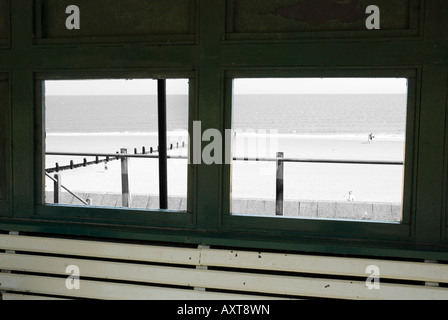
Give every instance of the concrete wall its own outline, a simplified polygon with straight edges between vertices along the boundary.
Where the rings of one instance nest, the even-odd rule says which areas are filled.
[[[122,198],[121,194],[109,193],[102,194],[98,193],[77,193],[78,196],[83,199],[90,199],[92,205],[102,207],[122,207]],[[141,209],[159,209],[159,197],[154,195],[132,195],[130,208]],[[186,211],[187,207],[186,198],[178,197],[169,197],[168,202],[168,206],[169,210],[175,210]],[[83,205],[81,202],[67,192],[62,192],[61,198],[59,203],[67,205]],[[53,203],[53,192],[46,192],[46,199],[47,203]]]
[[[284,201],[284,216],[291,217],[301,217],[318,218],[341,219],[369,220],[386,221],[400,221],[402,216],[401,205],[397,204],[383,203],[351,202],[313,201]],[[275,215],[275,200],[249,199],[234,199],[232,203],[232,212],[237,214],[254,215]],[[111,207],[121,207],[121,194],[114,194],[82,193],[78,195],[84,199],[91,199],[92,206]],[[159,196],[137,195],[131,196],[131,207],[138,209],[159,209]],[[170,197],[168,204],[169,210],[176,210],[185,211],[187,207],[187,203],[186,198],[178,197]],[[80,202],[68,193],[63,192],[60,203],[68,205],[83,205]],[[46,192],[47,203],[53,203],[53,192]]]
[[[359,202],[308,201],[284,201],[284,216],[295,217],[323,218],[338,219],[372,220],[385,221],[400,221],[402,216],[401,204]],[[233,201],[232,206],[232,212],[240,214],[252,214],[275,215],[275,200],[238,199]]]

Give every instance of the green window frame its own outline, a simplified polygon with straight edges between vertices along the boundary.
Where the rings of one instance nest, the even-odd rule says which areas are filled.
[[[230,130],[232,115],[232,79],[243,78],[337,78],[357,77],[362,78],[384,78],[391,77],[408,79],[408,94],[405,166],[403,200],[403,212],[402,221],[398,223],[363,221],[309,219],[305,218],[292,219],[283,217],[267,217],[231,214],[230,209],[230,200],[231,169],[229,164],[225,166],[223,174],[224,178],[223,185],[224,194],[223,219],[223,229],[230,230],[259,229],[273,231],[280,231],[291,236],[298,233],[306,235],[319,235],[327,237],[372,237],[378,239],[396,238],[404,240],[409,240],[412,234],[413,211],[415,198],[416,154],[416,138],[418,131],[418,116],[419,112],[418,89],[417,85],[420,75],[420,69],[379,69],[361,70],[345,69],[333,70],[329,68],[324,71],[304,70],[299,69],[283,71],[269,70],[260,71],[250,70],[232,70],[226,72],[226,97],[224,121],[224,127]]]
[[[188,164],[187,211],[161,210],[146,210],[142,209],[77,206],[50,204],[45,204],[45,188],[44,184],[45,170],[45,113],[44,81],[49,80],[83,80],[106,79],[165,79],[188,78],[190,83],[189,96],[189,131],[191,131],[192,121],[194,117],[194,103],[195,99],[194,90],[194,73],[190,72],[149,71],[135,73],[123,71],[119,72],[82,72],[64,74],[56,73],[35,73],[35,97],[36,101],[35,116],[35,149],[34,153],[35,161],[35,199],[36,209],[33,217],[58,221],[69,221],[73,223],[91,223],[108,225],[166,227],[178,228],[182,227],[191,228],[194,224],[194,217],[192,207],[194,201],[192,197],[193,182],[192,165]]]
[[[8,75],[0,73],[0,215],[9,213],[10,209],[10,133],[10,103],[9,92],[10,88],[9,86]]]

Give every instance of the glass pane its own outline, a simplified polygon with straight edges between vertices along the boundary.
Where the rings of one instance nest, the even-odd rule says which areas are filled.
[[[287,78],[281,79],[234,79],[232,118],[233,122],[231,196],[232,213],[241,214],[385,221],[401,221],[404,183],[404,159],[407,106],[407,79],[371,78]]]
[[[86,205],[105,207],[125,207],[141,209],[159,209],[159,151],[157,80],[121,80],[93,80],[45,81],[46,165],[46,203],[55,203],[67,205]],[[167,93],[167,127],[168,209],[186,211],[187,183],[188,101],[188,79],[176,79],[166,81]],[[58,188],[59,178],[62,185],[60,193],[56,192]],[[128,156],[114,156],[125,154]]]

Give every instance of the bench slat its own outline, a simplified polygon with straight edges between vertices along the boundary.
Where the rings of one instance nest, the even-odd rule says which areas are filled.
[[[42,272],[68,276],[65,272],[66,267],[72,264],[76,265],[80,269],[81,277],[96,278],[113,280],[136,281],[157,284],[165,284],[249,292],[254,292],[285,295],[347,299],[351,298],[364,299],[381,299],[387,296],[391,299],[398,297],[402,299],[428,298],[433,299],[448,299],[448,290],[440,288],[394,284],[383,284],[380,290],[368,290],[363,281],[354,281],[296,277],[236,272],[208,270],[185,268],[141,265],[87,260],[7,254],[0,254],[0,266],[6,270],[29,272]],[[65,278],[60,278],[59,282],[65,285]]]
[[[427,282],[439,282],[448,283],[448,265],[411,262],[401,262],[385,260],[314,256],[310,255],[299,255],[227,250],[182,248],[138,245],[79,240],[55,239],[22,236],[0,235],[0,248],[8,250],[25,251],[58,254],[74,255],[112,259],[129,260],[202,266],[213,266],[293,272],[362,277],[366,276],[366,267],[374,264],[380,268],[382,278],[401,280],[413,280]]]
[[[25,251],[52,254],[58,254],[78,256],[125,260],[130,260],[141,261],[193,265],[198,265],[199,261],[200,251],[196,249],[184,248],[136,245],[128,244],[93,241],[35,237],[8,235],[0,235],[0,249],[15,251]]]
[[[2,295],[2,299],[6,301],[11,300],[11,301],[28,300],[44,301],[48,300],[49,301],[66,300],[68,299],[50,297],[44,296],[27,295],[23,294],[17,294],[3,293]]]
[[[68,290],[65,286],[65,279],[39,276],[0,273],[0,289],[9,291],[20,292],[29,292],[59,296],[64,297],[93,299],[110,300],[236,300],[261,300],[272,299],[267,297],[238,294],[219,293],[195,290],[188,290],[147,286],[105,282],[86,280],[82,281],[79,290]]]
[[[76,265],[80,269],[81,277],[98,280],[82,280],[82,283],[92,287],[99,285],[98,290],[115,286],[131,288],[131,295],[145,288],[145,297],[158,296],[161,289],[169,300],[184,294],[191,296],[204,291],[175,288],[161,288],[156,285],[173,285],[177,286],[238,291],[244,296],[254,293],[280,295],[348,299],[448,299],[448,292],[447,288],[414,285],[381,283],[381,290],[368,290],[364,280],[370,275],[365,268],[371,265],[379,266],[381,279],[410,280],[432,283],[448,282],[448,265],[384,260],[318,256],[200,248],[196,249],[188,248],[152,246],[80,240],[59,239],[10,235],[0,235],[0,249],[19,253],[0,253],[0,269],[13,271],[10,273],[2,273],[1,277],[8,280],[11,286],[1,282],[0,290],[23,291],[43,294],[79,297],[80,290],[72,291],[73,295],[67,295],[70,290],[65,288],[66,268],[70,265]],[[62,277],[23,276],[13,273],[16,271],[57,275]],[[356,281],[333,279],[325,279],[325,275],[331,275],[362,278]],[[303,276],[266,274],[266,271],[277,271],[303,273]],[[242,271],[228,270],[211,270],[207,268],[191,268],[191,266],[237,268]],[[119,283],[103,282],[103,279],[144,283],[149,286]],[[41,282],[43,278],[53,280],[40,289],[33,281]],[[53,254],[75,256],[78,258],[45,256],[40,254]],[[97,297],[114,300],[113,294],[103,293]],[[87,298],[96,296],[95,288],[92,293],[82,292]],[[144,263],[163,263],[169,266],[152,265]],[[96,259],[122,260],[120,261],[100,261]],[[306,274],[318,275],[318,277],[307,277]],[[37,290],[26,289],[25,284]],[[253,272],[244,272],[246,268]]]
[[[380,270],[380,277],[386,279],[407,280],[411,280],[427,282],[439,282],[448,283],[448,265],[413,262],[402,262],[385,260],[333,257],[327,257],[307,255],[296,255],[273,253],[208,249],[201,249],[201,264],[210,266],[214,266],[255,269],[317,274],[346,276],[367,277],[371,275],[366,273],[367,267],[373,265],[378,266]]]

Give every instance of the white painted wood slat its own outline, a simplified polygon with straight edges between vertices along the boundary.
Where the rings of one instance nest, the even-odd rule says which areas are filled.
[[[69,299],[51,297],[45,296],[32,295],[20,294],[16,294],[4,293],[2,296],[2,300],[9,301],[14,301],[23,300],[27,301],[31,300],[42,301],[58,301],[67,300]]]
[[[231,297],[239,299],[247,297],[253,299],[250,293],[271,294],[282,296],[351,299],[403,299],[410,300],[419,299],[448,300],[448,288],[382,282],[380,290],[369,290],[361,279],[366,279],[371,274],[365,269],[372,264],[379,267],[381,279],[409,280],[440,283],[448,281],[448,266],[444,264],[436,264],[370,259],[351,258],[212,249],[201,247],[197,249],[165,246],[151,246],[93,241],[45,238],[11,235],[0,235],[0,250],[6,250],[6,253],[0,253],[0,270],[13,271],[0,273],[0,289],[7,294],[18,292],[28,292],[69,297],[81,297],[97,299],[165,299],[176,300]],[[80,271],[82,290],[68,290],[65,286],[65,281],[68,276],[65,269],[70,265],[76,265]],[[206,291],[183,289],[182,287],[228,290],[242,293],[228,295]],[[329,275],[352,277],[361,277],[357,280],[325,279]],[[45,276],[15,274],[16,271],[49,275],[54,273],[55,277]],[[269,273],[272,271],[301,273],[301,276]],[[237,268],[241,271],[230,270],[213,270],[213,267]],[[78,258],[49,256],[40,254],[53,254],[73,256]],[[180,288],[157,287],[158,285],[174,285]],[[105,278],[109,281],[127,281],[132,283],[104,282]],[[165,263],[164,267],[150,263]],[[307,274],[316,275],[309,278]],[[97,259],[111,259],[103,261]],[[119,294],[112,293],[118,290]]]
[[[159,284],[165,284],[239,291],[246,292],[254,292],[285,295],[347,299],[351,298],[364,299],[380,299],[377,290],[368,290],[363,281],[353,281],[335,280],[259,274],[170,267],[153,266],[74,259],[47,257],[42,257],[8,254],[0,254],[0,265],[3,269],[30,272],[44,272],[65,275],[66,267],[72,264],[78,266],[82,277],[135,281]],[[448,291],[443,289],[395,284],[393,285],[384,285],[381,289],[381,297],[412,299],[417,296],[421,298],[430,296],[434,299],[448,299]],[[60,278],[60,282],[65,284],[65,278]]]
[[[203,291],[188,290],[147,286],[104,282],[86,280],[81,283],[79,290],[68,290],[65,286],[65,279],[59,278],[14,274],[0,273],[1,290],[17,292],[31,292],[65,297],[110,300],[236,300],[262,300],[271,299],[266,297],[237,294],[220,293]]]
[[[348,276],[366,276],[366,268],[371,265],[379,266],[383,278],[402,280],[415,280],[427,282],[441,282],[448,283],[448,265],[438,264],[430,264],[414,262],[401,262],[385,260],[314,256],[308,255],[297,255],[257,252],[229,250],[178,248],[173,247],[147,246],[93,241],[58,239],[50,239],[46,238],[4,235],[0,235],[0,249],[58,254],[76,255],[89,257],[167,263],[201,266],[213,266],[243,268],[262,270],[268,270]]]
[[[26,236],[0,235],[0,249],[16,251],[25,251],[52,254],[58,254],[79,256],[100,258],[141,261],[193,265],[199,265],[200,250],[187,248],[136,245],[120,243],[93,241],[50,238],[32,237]]]
[[[448,283],[448,265],[444,264],[430,264],[422,262],[410,262],[370,259],[331,257],[304,255],[297,255],[230,250],[202,249],[200,259],[202,265],[252,269],[263,270],[269,270],[304,273],[347,276],[367,277],[371,274],[366,273],[367,267],[372,265],[378,266],[381,272],[380,276],[385,279],[408,280]]]

